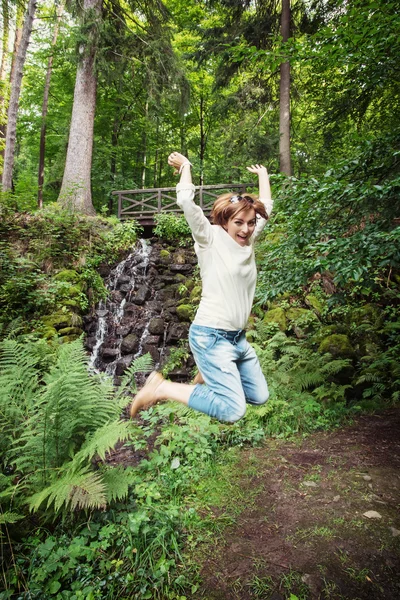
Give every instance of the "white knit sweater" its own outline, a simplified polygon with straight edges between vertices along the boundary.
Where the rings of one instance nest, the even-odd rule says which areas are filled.
[[[253,245],[256,238],[265,226],[266,220],[258,218],[256,228],[250,239],[250,244],[242,247],[219,225],[211,225],[200,207],[193,202],[195,189],[194,185],[182,184],[177,184],[177,204],[183,209],[185,217],[191,229],[195,244],[194,248],[198,258],[202,282],[202,292],[201,301],[194,320],[194,324],[231,331],[245,329],[250,313],[254,297],[256,282],[256,270]],[[272,209],[272,201],[260,199],[265,205],[268,216]]]

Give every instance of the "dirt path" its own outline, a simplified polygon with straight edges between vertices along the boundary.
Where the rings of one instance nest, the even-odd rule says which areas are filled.
[[[329,433],[319,433],[291,442],[268,440],[262,448],[243,450],[240,466],[240,475],[235,484],[240,487],[246,509],[236,516],[233,524],[226,528],[209,544],[200,551],[202,587],[195,597],[210,600],[262,599],[267,600],[305,599],[400,600],[400,410],[391,410],[383,415],[360,417],[354,425]],[[233,512],[229,500],[226,506],[211,508],[216,519]],[[374,517],[363,516],[368,510],[379,514]]]

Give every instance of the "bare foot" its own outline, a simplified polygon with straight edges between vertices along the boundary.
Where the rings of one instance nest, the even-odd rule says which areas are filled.
[[[153,405],[158,402],[160,398],[157,394],[157,389],[164,381],[162,374],[154,370],[149,376],[146,381],[143,387],[136,395],[131,405],[130,412],[131,418],[134,418],[139,410],[140,410],[146,406],[149,407]]]

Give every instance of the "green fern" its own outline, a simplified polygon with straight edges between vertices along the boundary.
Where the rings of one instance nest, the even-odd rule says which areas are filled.
[[[32,511],[38,510],[46,500],[49,509],[54,502],[54,512],[58,512],[64,505],[73,509],[79,509],[96,508],[101,509],[106,507],[107,501],[106,486],[100,473],[94,473],[89,470],[89,467],[85,467],[78,471],[68,471],[53,483],[34,495],[28,500],[30,509]]]
[[[121,474],[93,472],[94,460],[97,466],[118,441],[124,441],[137,434],[131,423],[120,421],[121,408],[130,400],[127,394],[135,373],[143,369],[148,371],[153,367],[149,355],[134,361],[124,379],[122,390],[115,391],[110,377],[89,374],[87,367],[87,358],[81,340],[60,346],[55,364],[45,363],[33,349],[34,343],[20,344],[12,340],[6,340],[1,344],[0,365],[0,397],[1,401],[0,422],[8,433],[7,448],[7,459],[19,473],[19,483],[13,486],[14,501],[25,503],[27,497],[31,497],[30,504],[34,511],[45,505],[56,512],[67,507],[75,508],[104,507],[108,498],[119,498],[126,495],[126,483]],[[10,498],[10,483],[7,479],[8,488],[2,493],[2,504]],[[115,490],[109,489],[109,485],[115,486]]]
[[[0,515],[0,525],[7,524],[13,524],[20,520],[24,518],[24,516],[14,512],[8,511],[5,512],[1,514]]]
[[[129,485],[134,483],[136,480],[136,475],[132,469],[119,466],[115,468],[109,468],[104,471],[102,475],[106,488],[107,498],[107,502],[125,499],[128,494]]]
[[[131,429],[131,425],[129,422],[119,421],[113,421],[113,422],[106,424],[99,428],[94,432],[88,435],[79,452],[74,455],[73,462],[74,465],[79,465],[97,456],[104,461],[108,452],[120,441],[125,441],[130,438]]]
[[[146,373],[152,371],[154,364],[151,355],[148,353],[135,359],[128,369],[126,370],[122,379],[117,393],[115,397],[116,400],[120,409],[125,408],[130,401],[129,393],[136,393],[136,384],[134,376],[140,372]]]

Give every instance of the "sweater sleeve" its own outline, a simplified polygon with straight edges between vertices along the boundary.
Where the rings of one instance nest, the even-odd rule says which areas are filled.
[[[183,209],[185,218],[191,230],[194,240],[201,246],[206,246],[210,244],[212,237],[212,227],[210,223],[199,206],[194,203],[195,186],[192,184],[182,184],[178,183],[176,188],[177,192],[177,203],[179,207]]]
[[[254,242],[256,238],[260,235],[264,228],[267,222],[267,220],[261,217],[260,216],[257,220],[256,227],[250,241]],[[267,199],[259,198],[259,200],[264,204],[268,217],[271,214],[273,206],[273,202],[272,198]]]

